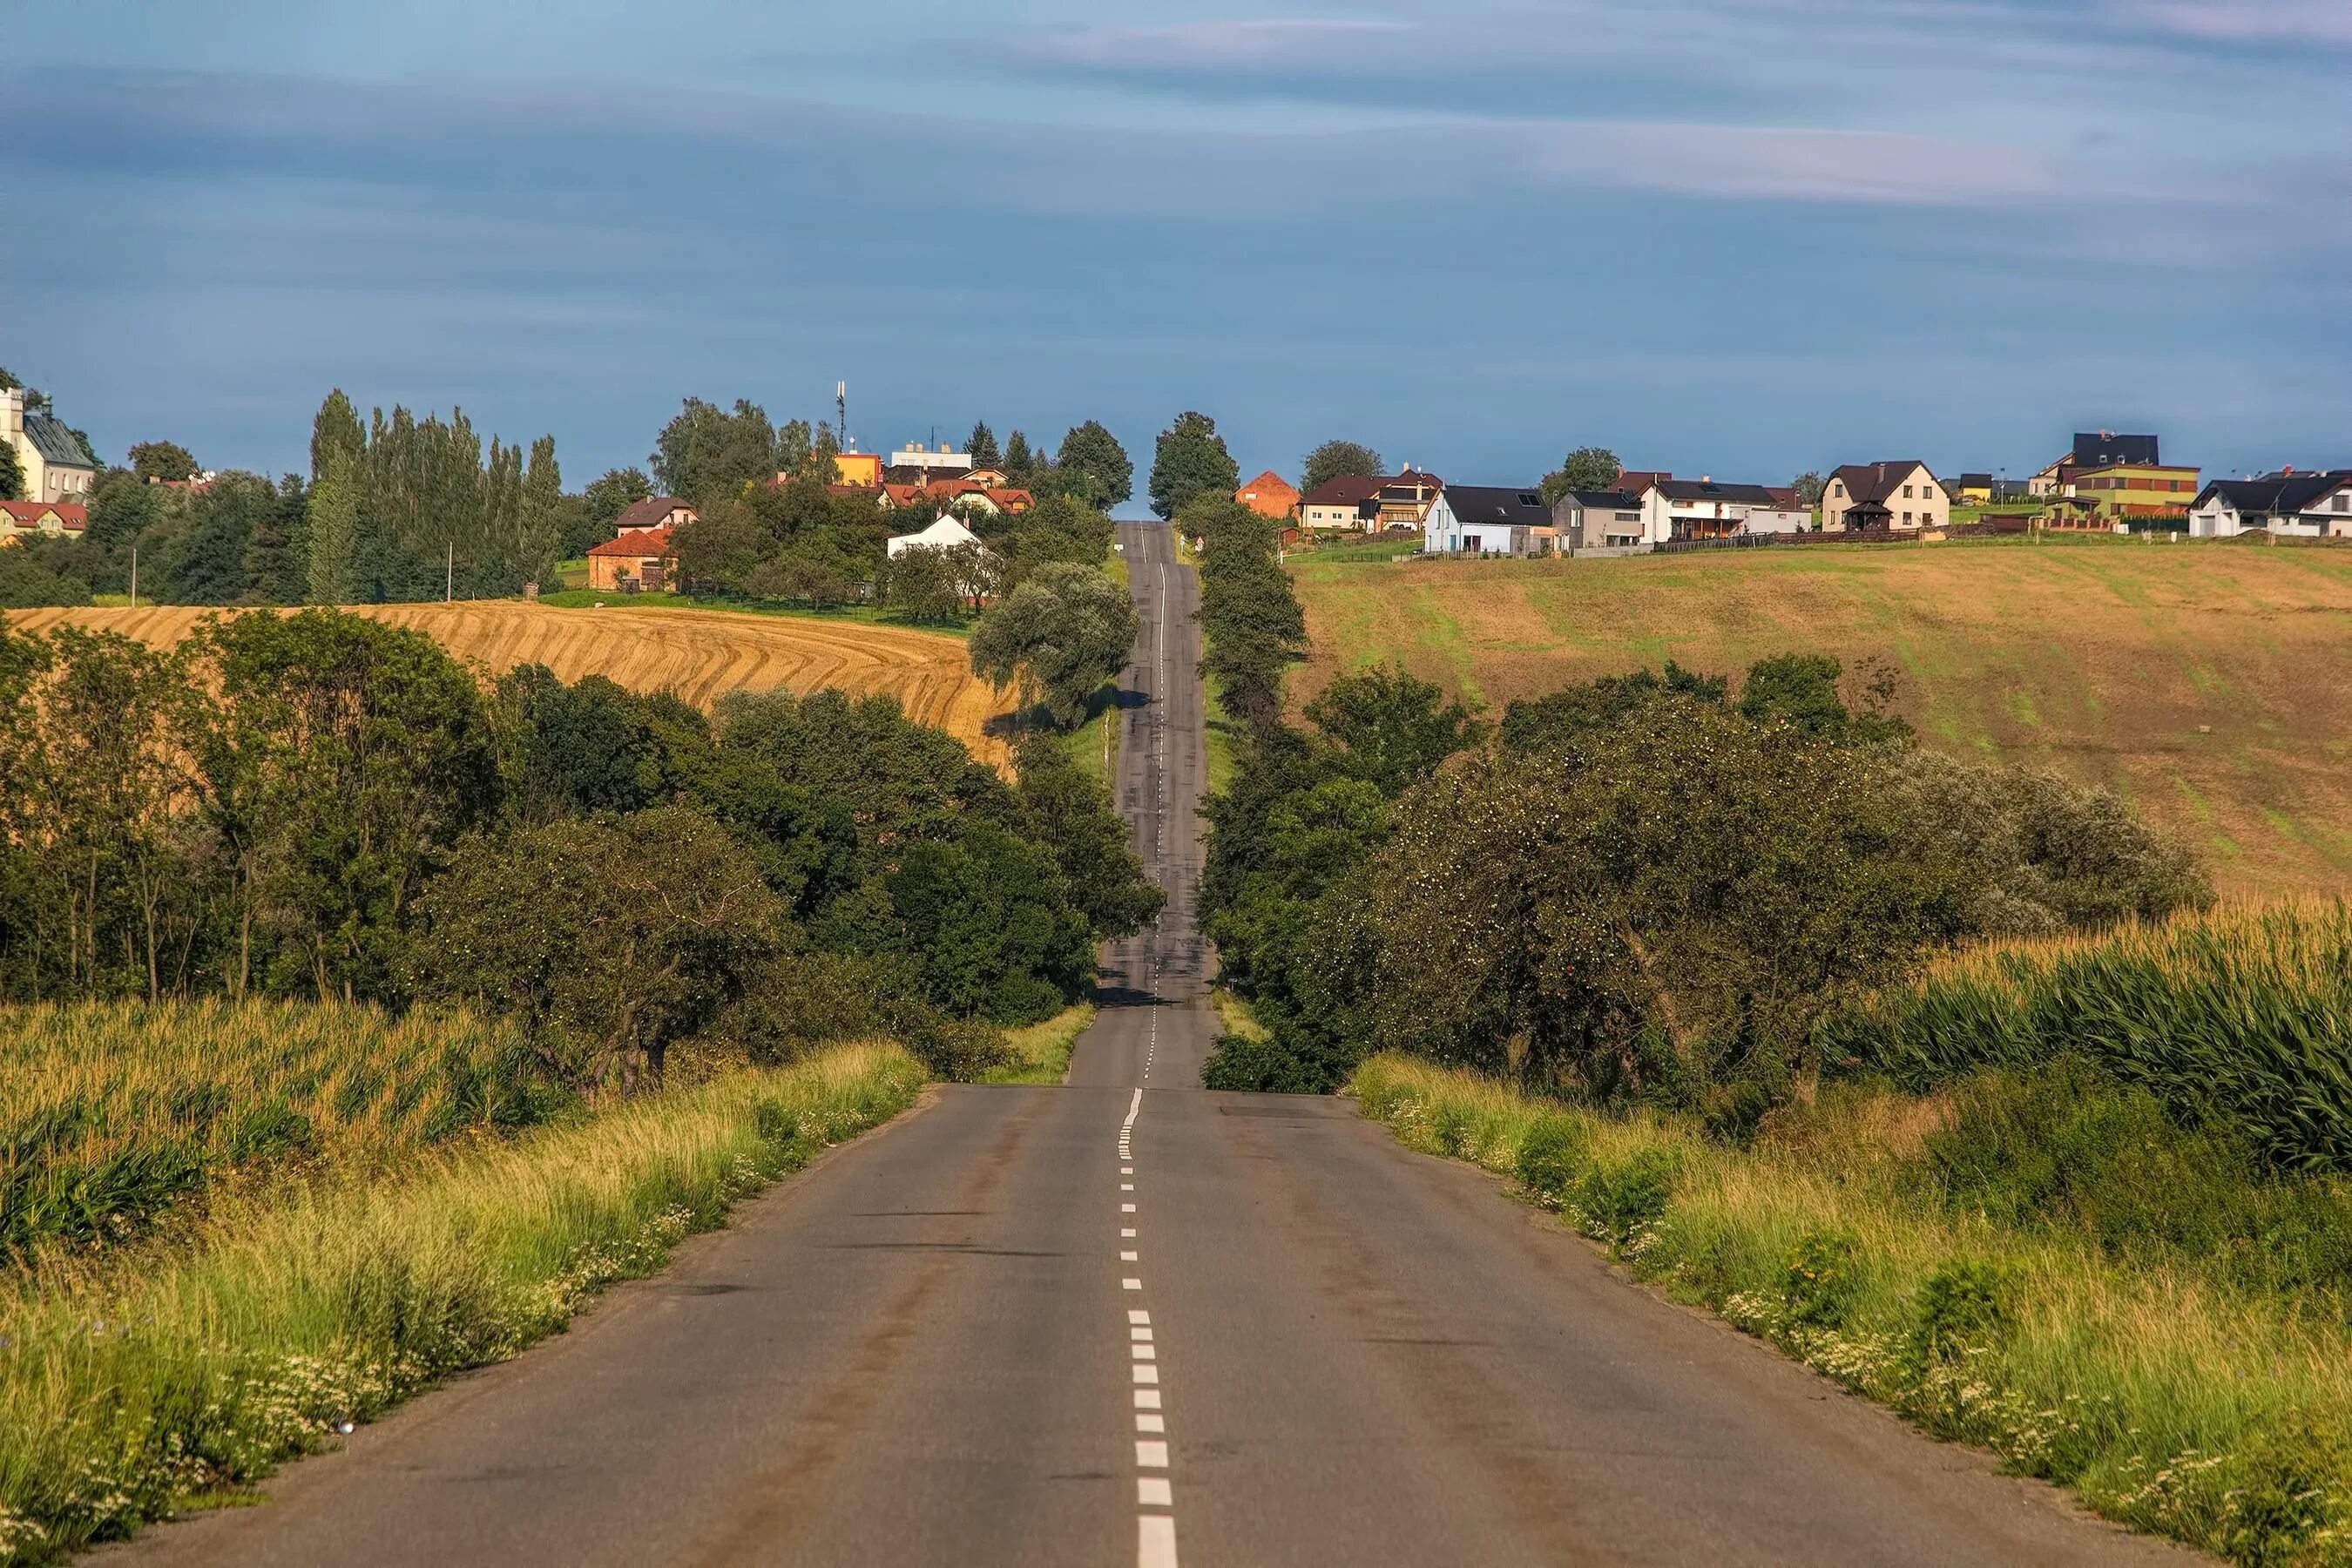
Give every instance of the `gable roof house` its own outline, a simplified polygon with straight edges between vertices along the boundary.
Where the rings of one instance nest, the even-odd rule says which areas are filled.
[[[87,525],[87,507],[77,502],[0,501],[0,545],[12,544],[25,538],[80,537]]]
[[[890,537],[886,542],[886,552],[888,558],[895,559],[908,551],[923,549],[947,551],[964,544],[980,542],[976,534],[961,521],[951,515],[943,515],[920,531],[908,534]]]
[[[672,530],[667,526],[631,529],[591,547],[587,552],[590,588],[598,591],[657,591],[667,585],[676,576],[676,557]]]
[[[1381,479],[1376,497],[1377,506],[1376,521],[1379,528],[1422,529],[1436,497],[1444,489],[1444,482],[1439,477],[1408,468],[1397,475]]]
[[[1552,553],[1558,534],[1552,511],[1535,490],[1489,487],[1447,486],[1433,496],[1423,522],[1424,552],[1530,555]]]
[[[2252,531],[2307,537],[2352,537],[2352,469],[2302,473],[2287,468],[2252,479],[2212,481],[2196,498],[2189,512],[2189,532],[2194,537],[2229,537]]]
[[[95,489],[99,468],[74,432],[45,410],[29,406],[23,388],[0,389],[0,440],[14,449],[22,478],[26,500],[36,502],[84,502]]]
[[[1713,481],[1709,476],[1696,480],[1655,479],[1641,494],[1645,542],[1654,544],[1684,540],[1729,537],[1743,531],[1751,510],[1779,511],[1779,501],[1769,488],[1759,485]]]
[[[1643,543],[1642,503],[1638,496],[1623,489],[1565,491],[1550,509],[1559,547],[1568,552],[1635,547]]]
[[[1297,513],[1300,523],[1308,531],[1370,531],[1378,525],[1379,496],[1385,480],[1381,478],[1342,474],[1318,485],[1298,499]]]
[[[1940,530],[1950,524],[1950,499],[1947,489],[1923,462],[1913,458],[1838,467],[1824,483],[1822,499],[1822,526],[1825,531],[1843,531],[1852,529],[1887,527],[1899,531]]]
[[[693,506],[675,497],[655,495],[628,504],[615,518],[615,528],[621,535],[658,529],[667,530],[699,519]]]
[[[1301,499],[1299,491],[1270,468],[1240,486],[1234,493],[1235,500],[1258,515],[1276,519],[1286,519],[1297,513]]]

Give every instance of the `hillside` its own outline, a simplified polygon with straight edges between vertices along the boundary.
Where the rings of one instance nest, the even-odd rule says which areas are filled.
[[[1932,746],[2032,766],[2113,787],[2204,849],[2223,891],[2244,894],[2352,889],[2352,788],[2344,765],[2352,743],[2352,552],[2093,541],[2047,545],[1830,548],[1589,561],[1295,561],[1293,571],[1314,644],[1305,678],[1291,682],[1294,706],[1341,670],[1389,660],[1499,707],[1568,682],[1673,659],[1705,672],[1736,670],[1763,654],[1798,648],[1886,660],[1902,673],[1901,707]]]
[[[1007,706],[970,671],[965,643],[945,635],[866,623],[624,605],[591,609],[562,609],[512,600],[364,606],[360,613],[426,631],[456,655],[499,674],[519,663],[543,662],[568,681],[595,672],[640,691],[669,687],[694,702],[706,703],[725,691],[784,687],[803,692],[830,687],[897,696],[911,717],[953,732],[983,759],[1002,763],[1007,748],[983,726]],[[29,630],[67,623],[127,632],[152,643],[178,642],[207,610],[187,607],[94,608],[8,611],[9,623]]]

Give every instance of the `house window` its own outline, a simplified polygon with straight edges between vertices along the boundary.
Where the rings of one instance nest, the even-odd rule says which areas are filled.
[[[2352,510],[2352,499],[2339,494],[2332,500],[2332,508],[2335,512],[2343,513]]]
[[[1902,514],[1902,521],[1906,525],[1910,524],[1913,520],[1913,515],[1910,510],[1906,510]]]
[[[1915,492],[1914,485],[1906,484],[1904,488],[1903,494],[1906,499],[1913,499]]]

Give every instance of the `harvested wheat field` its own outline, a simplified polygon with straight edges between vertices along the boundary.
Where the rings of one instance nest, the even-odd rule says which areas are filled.
[[[2352,552],[2236,543],[2170,543],[2109,539],[2063,542],[1830,547],[1602,560],[1293,563],[1314,646],[1293,701],[1302,701],[1338,671],[1390,660],[1490,705],[1671,658],[1706,673],[1737,671],[1766,654],[1797,649],[1885,661],[1900,673],[1899,705],[1930,746],[2031,766],[2112,787],[2204,850],[2224,891],[2245,895],[2352,889]]]
[[[455,655],[497,676],[522,663],[543,663],[567,680],[598,673],[641,692],[667,688],[704,705],[728,690],[784,688],[804,692],[829,688],[896,696],[911,717],[952,732],[982,759],[1003,765],[1007,747],[984,726],[1008,706],[969,670],[967,644],[945,635],[862,622],[622,605],[576,610],[501,600],[362,606],[356,612],[427,632]],[[152,644],[176,644],[209,609],[167,606],[8,611],[10,624],[30,630],[66,623],[125,632]]]

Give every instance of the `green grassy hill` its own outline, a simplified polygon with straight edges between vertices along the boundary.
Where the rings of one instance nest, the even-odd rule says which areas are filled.
[[[2036,767],[2113,787],[2206,852],[2226,893],[2352,889],[2352,550],[2095,539],[2053,542],[1809,548],[1589,561],[1293,561],[1315,648],[1291,695],[1300,702],[1336,673],[1389,659],[1491,705],[1670,658],[1707,672],[1736,670],[1765,654],[1798,648],[1885,661],[1902,676],[1901,706],[1931,746]]]

